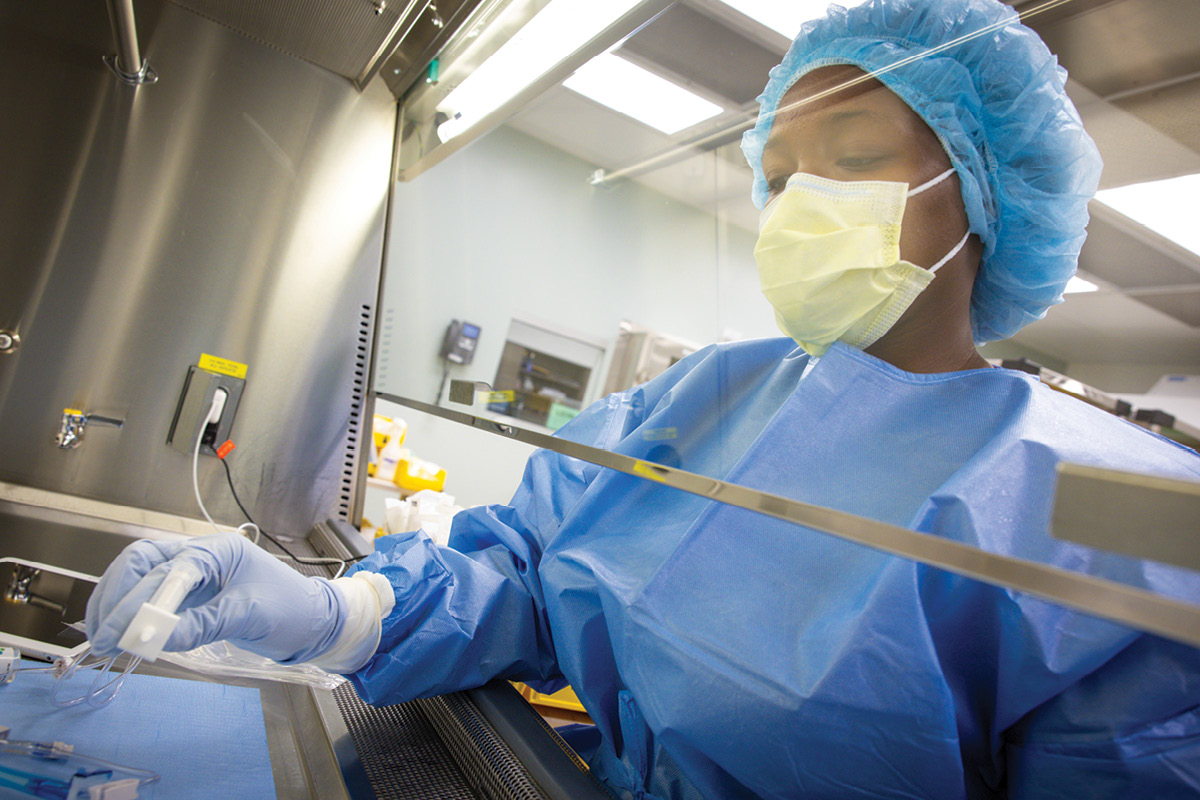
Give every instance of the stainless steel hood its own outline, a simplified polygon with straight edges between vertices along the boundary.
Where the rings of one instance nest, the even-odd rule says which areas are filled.
[[[172,0],[175,4],[236,31],[263,44],[326,69],[351,81],[361,90],[386,65],[385,80],[395,96],[401,95],[421,74],[442,44],[462,23],[481,0]]]
[[[0,482],[175,515],[198,517],[190,458],[166,445],[185,376],[203,352],[250,366],[231,434],[238,442],[232,476],[244,502],[268,532],[301,534],[319,520],[354,517],[365,393],[380,267],[396,101],[378,81],[359,92],[343,78],[273,50],[164,0],[135,0],[140,48],[161,78],[137,89],[120,83],[101,62],[114,46],[104,2],[81,3],[63,14],[8,0],[0,4],[0,169],[5,190],[0,196],[0,327],[20,340],[0,349]],[[242,521],[220,463],[200,456],[198,484],[211,514],[225,525]],[[66,408],[123,422],[121,426],[89,428],[79,448],[61,449],[54,444]]]

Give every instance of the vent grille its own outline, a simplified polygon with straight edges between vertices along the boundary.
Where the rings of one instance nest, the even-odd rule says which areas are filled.
[[[333,690],[333,695],[375,794],[381,800],[436,797],[451,800],[546,800],[547,795],[466,693],[462,692],[387,706],[370,706],[360,701],[349,682]]]
[[[353,383],[351,394],[351,409],[347,431],[343,470],[339,489],[338,514],[340,519],[350,521],[359,454],[365,426],[363,419],[371,333],[371,306],[363,305],[360,310],[359,323],[354,362]]]
[[[477,800],[477,796],[472,790],[444,744],[417,704],[411,703],[380,707],[369,706],[361,701],[347,681],[332,692],[347,727],[364,770],[378,800],[422,800],[433,797],[449,800]]]
[[[482,715],[466,694],[461,692],[411,701],[421,709],[439,735],[469,783],[484,797],[499,800],[544,800],[546,796],[509,747]]]
[[[388,370],[391,359],[391,347],[394,324],[394,310],[390,307],[383,310],[379,340],[379,354],[376,363],[377,387],[388,388]]]

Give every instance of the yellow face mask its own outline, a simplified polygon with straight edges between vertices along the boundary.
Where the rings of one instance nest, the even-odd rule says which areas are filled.
[[[948,254],[928,270],[899,259],[900,226],[907,199],[937,184],[955,173],[952,168],[910,191],[907,183],[883,181],[842,182],[800,172],[790,177],[784,190],[763,209],[755,255],[763,293],[774,308],[779,328],[809,353],[821,357],[836,340],[860,349],[868,347],[885,334],[932,279],[937,269],[954,257],[967,241],[969,231]]]

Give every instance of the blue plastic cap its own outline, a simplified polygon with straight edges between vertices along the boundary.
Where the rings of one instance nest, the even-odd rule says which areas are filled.
[[[1015,10],[995,0],[871,0],[851,9],[830,5],[826,17],[805,23],[781,64],[773,69],[762,96],[757,125],[743,135],[742,148],[754,173],[753,200],[760,209],[768,197],[761,159],[780,99],[799,78],[813,69],[838,64],[851,64],[875,76],[920,115],[940,139],[958,175],[971,232],[979,236],[985,248],[972,295],[972,326],[977,343],[1007,338],[1062,300],[1062,291],[1075,272],[1088,221],[1087,205],[1098,185],[1103,162],[1065,90],[1066,73],[1035,32],[1020,23]]]

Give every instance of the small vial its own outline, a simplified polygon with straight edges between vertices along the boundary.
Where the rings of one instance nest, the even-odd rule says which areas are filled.
[[[15,676],[19,666],[20,656],[20,651],[13,647],[7,646],[0,646],[0,686],[6,685],[12,682]]]

